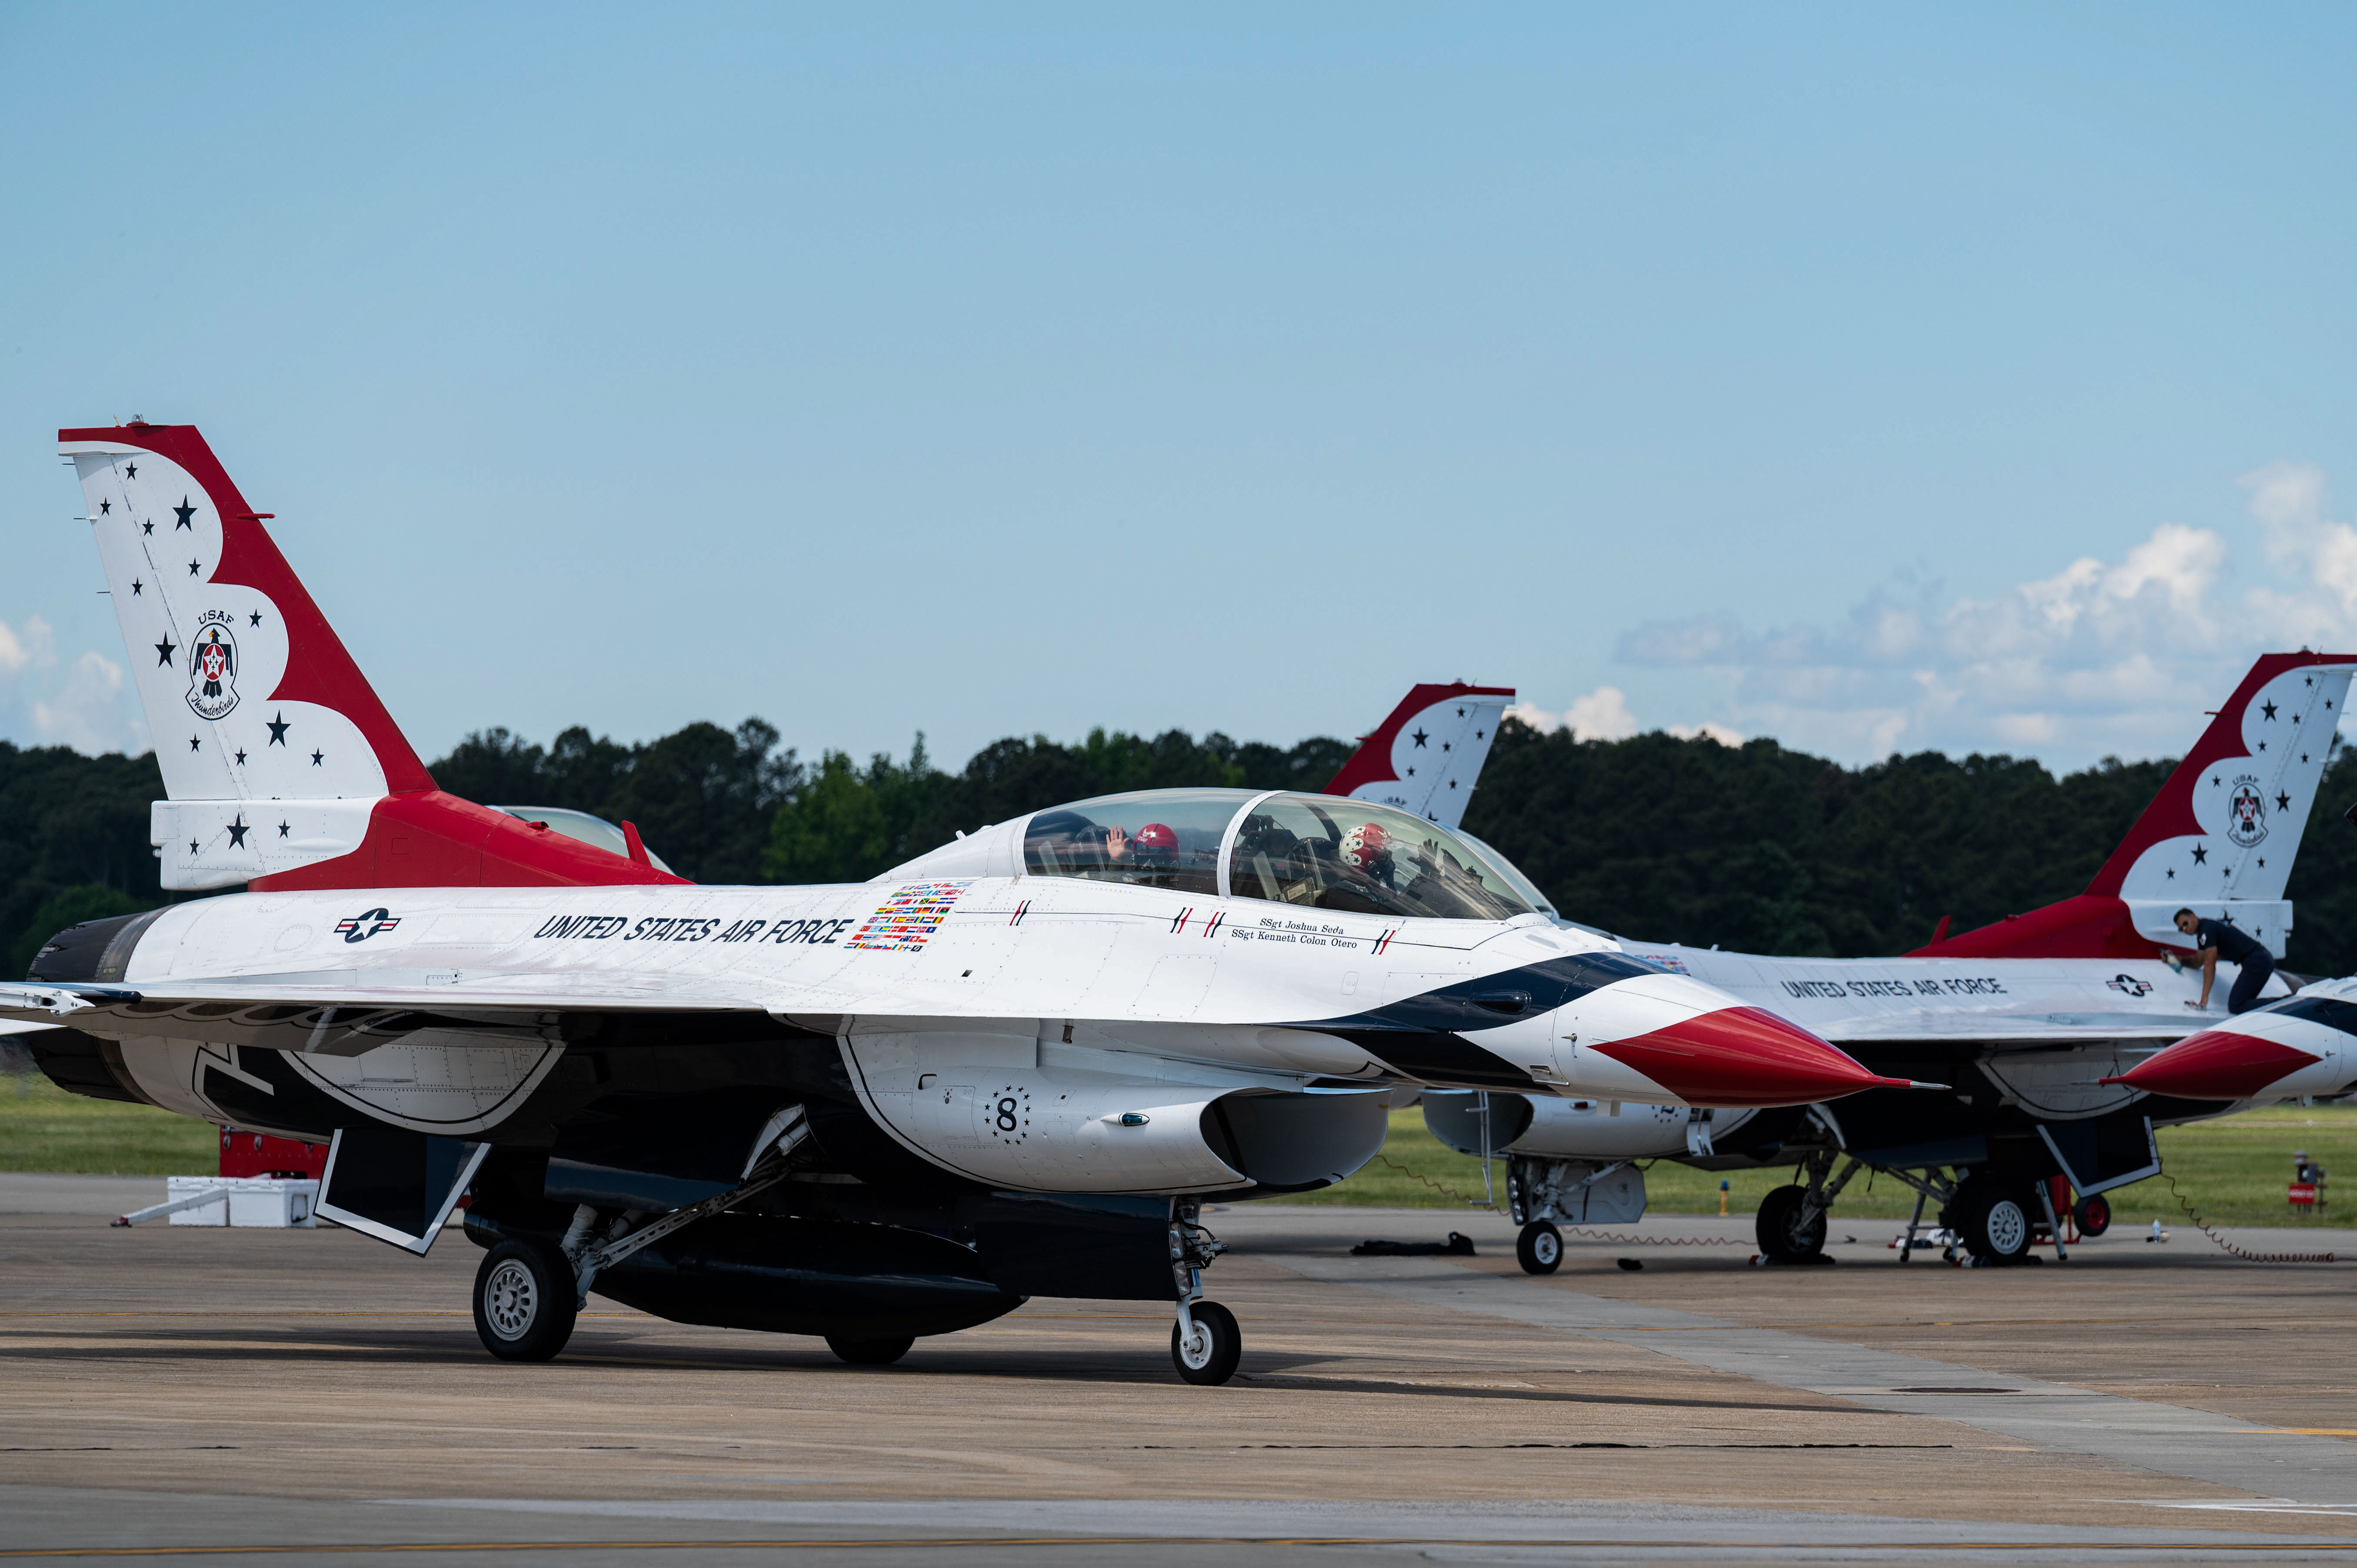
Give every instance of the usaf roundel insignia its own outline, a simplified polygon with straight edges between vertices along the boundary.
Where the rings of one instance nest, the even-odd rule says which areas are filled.
[[[238,699],[235,684],[238,669],[238,654],[229,615],[219,610],[204,612],[190,652],[190,684],[186,697],[190,707],[199,716],[210,721],[221,720],[235,708]]]

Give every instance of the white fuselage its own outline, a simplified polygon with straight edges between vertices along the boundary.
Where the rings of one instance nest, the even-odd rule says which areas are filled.
[[[1503,922],[1385,918],[1072,878],[1026,875],[796,887],[667,886],[243,894],[174,906],[142,934],[122,983],[149,1004],[333,1004],[341,1010],[420,1006],[452,1022],[388,1043],[340,1048],[331,1024],[285,1058],[307,1082],[354,1110],[412,1131],[490,1136],[563,1056],[563,1041],[503,1038],[464,1026],[521,1010],[759,1011],[837,1039],[862,1103],[888,1133],[937,1165],[1001,1185],[1079,1190],[1185,1190],[1233,1185],[1235,1171],[1212,1160],[1194,1129],[1204,1104],[1221,1093],[1454,1079],[1384,1058],[1385,1034],[1350,1026],[1401,1001],[1571,954],[1614,951],[1609,941],[1524,915]],[[1475,1013],[1462,1038],[1482,1064],[1473,1082],[1535,1072],[1548,1091],[1636,1101],[1675,1098],[1629,1068],[1580,1046],[1652,1033],[1732,1003],[1675,974],[1644,972],[1512,1020]],[[216,1120],[233,1119],[206,1094],[206,1069],[254,1083],[235,1048],[207,1041],[193,1021],[186,1036],[122,1035],[123,1061],[157,1104]],[[1308,1113],[1255,1108],[1265,1166],[1288,1144],[1318,1144]]]

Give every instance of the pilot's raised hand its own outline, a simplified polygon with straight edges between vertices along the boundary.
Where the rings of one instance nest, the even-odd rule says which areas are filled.
[[[1128,856],[1129,838],[1123,829],[1116,824],[1106,828],[1106,854],[1109,861],[1121,861]]]

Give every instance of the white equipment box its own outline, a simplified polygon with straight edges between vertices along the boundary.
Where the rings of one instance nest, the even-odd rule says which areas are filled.
[[[167,1178],[167,1202],[181,1201],[210,1192],[221,1196],[168,1214],[169,1224],[251,1228],[316,1228],[315,1208],[320,1185],[317,1180],[266,1177],[172,1176]]]

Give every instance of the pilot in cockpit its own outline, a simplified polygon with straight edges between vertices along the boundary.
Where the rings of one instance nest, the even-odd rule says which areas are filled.
[[[1348,831],[1339,843],[1339,858],[1345,868],[1379,886],[1391,886],[1395,867],[1391,837],[1379,823],[1364,822]]]
[[[1030,826],[1028,849],[1036,869],[1046,869],[1050,863],[1064,875],[1111,875],[1113,879],[1153,884],[1178,868],[1179,843],[1176,830],[1160,822],[1146,823],[1132,834],[1117,823],[1103,826],[1080,813],[1065,811],[1040,814]]]
[[[1134,834],[1126,834],[1117,823],[1105,829],[1105,854],[1110,863],[1133,865],[1140,868],[1176,868],[1178,856],[1178,838],[1174,829],[1161,822],[1149,822]]]

